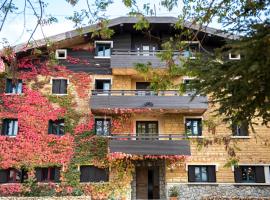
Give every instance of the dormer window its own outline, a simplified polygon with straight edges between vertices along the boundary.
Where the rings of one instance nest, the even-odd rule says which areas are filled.
[[[67,57],[67,50],[65,49],[57,49],[56,52],[56,59],[66,59]]]
[[[95,41],[95,58],[110,58],[111,54],[111,50],[113,47],[113,41]]]
[[[229,59],[232,60],[240,60],[241,59],[241,55],[236,53],[229,53]]]

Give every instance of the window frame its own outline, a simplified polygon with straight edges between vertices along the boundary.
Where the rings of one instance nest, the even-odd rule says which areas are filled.
[[[63,96],[68,95],[68,91],[69,79],[67,78],[62,77],[58,77],[56,78],[51,78],[50,82],[52,86],[51,89],[51,94],[54,95]],[[66,93],[54,93],[53,84],[54,86],[54,81],[60,81],[60,87],[59,91],[60,90],[59,92],[61,92],[61,81],[62,81],[65,80],[66,82]]]
[[[230,52],[229,55],[229,60],[241,60],[241,54],[236,53],[236,54]],[[235,55],[236,57],[233,56],[232,58],[232,55]]]
[[[83,183],[94,183],[105,182],[109,182],[109,168],[99,168],[95,166],[91,165],[82,165],[79,167],[80,175],[80,182]],[[83,180],[82,168],[83,168],[87,169],[88,167],[88,173],[91,174],[92,177],[86,177],[87,175],[86,173]],[[102,175],[104,176],[104,175],[106,176],[104,180],[103,178],[105,177],[98,177],[97,174],[99,172],[95,171],[91,171],[91,169],[96,170],[98,170],[100,173],[100,170],[104,170]],[[92,180],[89,179],[93,178],[92,179]],[[85,180],[88,179],[90,180]]]
[[[65,120],[63,119],[58,119],[56,120],[49,120],[48,130],[48,134],[50,135],[63,136],[65,135]],[[60,126],[61,122],[62,123],[64,124],[63,129],[64,134],[63,132],[63,134],[58,134],[62,131],[59,130],[61,129]],[[53,126],[56,125],[57,125],[56,129],[57,133],[53,133]]]
[[[188,137],[203,137],[203,118],[201,117],[189,116],[185,116],[184,119],[185,131],[185,135]],[[198,125],[198,133],[197,135],[192,133],[194,132],[193,130],[191,134],[188,134],[187,132],[187,120],[198,121],[200,121],[201,128],[200,126],[200,129]],[[193,128],[193,125],[192,126]]]
[[[19,81],[15,84],[12,83],[12,79],[8,78],[6,78],[5,87],[5,94],[8,95],[19,95],[23,94],[23,83],[22,79],[18,79],[17,81]],[[11,90],[11,91],[8,90],[12,89]],[[20,91],[17,90],[21,89],[20,90]],[[15,90],[15,92],[12,91]]]
[[[243,137],[250,137],[249,133],[249,129],[248,124],[247,122],[242,122],[239,126],[239,124],[232,123],[231,127],[232,133],[232,137],[237,137],[235,138],[240,137],[241,139],[241,137],[245,138]],[[241,133],[241,131],[244,131],[244,133]]]
[[[188,173],[188,182],[191,183],[216,183],[217,181],[216,177],[216,173],[218,170],[218,165],[216,164],[187,164],[186,166],[186,170]],[[199,168],[201,173],[204,166],[206,169],[206,180],[202,180],[202,174],[200,174],[200,180],[196,180],[196,168]],[[213,172],[215,174],[210,174]]]
[[[196,90],[195,89],[192,89],[188,90],[187,92],[187,89],[183,95],[184,96],[193,96],[196,92]],[[184,85],[188,85],[184,82],[188,80],[188,81],[193,80],[196,78],[186,76],[182,78],[182,83],[185,88],[186,86]],[[201,95],[197,95],[195,96],[199,96]]]
[[[40,182],[44,183],[53,182],[60,182],[59,177],[57,177],[58,170],[60,175],[60,167],[52,166],[54,167],[40,167],[36,168],[36,177],[37,175],[37,170],[40,170],[40,177],[37,177],[37,181]],[[51,171],[54,170],[54,172]],[[54,176],[51,175],[54,174]]]
[[[111,126],[112,128],[111,122],[111,118],[105,118],[107,119],[100,117],[96,117],[95,120],[95,135],[103,137],[110,136],[111,134]],[[108,130],[109,128],[109,133],[106,135],[104,135],[104,121],[109,121],[109,125]],[[102,121],[102,134],[97,134],[97,121]]]
[[[5,118],[4,120],[3,118],[2,125],[2,130],[1,135],[9,137],[16,137],[18,135],[19,131],[19,126],[18,119],[16,118]],[[8,132],[9,132],[7,128],[8,126],[9,128],[9,123],[12,122],[12,135],[9,135]],[[15,130],[15,126],[14,122],[17,122],[17,127]],[[16,130],[16,133],[13,132]]]
[[[109,59],[111,58],[112,51],[113,45],[113,41],[103,40],[105,41],[101,40],[98,40],[94,42],[95,51],[95,55],[94,58]],[[110,47],[110,56],[105,56],[104,52],[105,52],[103,48],[103,56],[98,56],[97,53],[97,47],[99,44],[108,45],[109,43]]]
[[[55,58],[59,60],[62,60],[67,59],[67,49],[57,49],[55,52]],[[59,53],[64,53],[64,57],[59,57]]]

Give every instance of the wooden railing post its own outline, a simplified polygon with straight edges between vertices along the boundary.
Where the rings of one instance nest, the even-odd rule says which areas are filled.
[[[172,134],[169,134],[169,140],[172,140]]]

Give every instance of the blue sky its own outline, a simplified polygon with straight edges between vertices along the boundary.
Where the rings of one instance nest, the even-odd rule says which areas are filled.
[[[65,18],[68,16],[72,15],[73,11],[77,10],[78,11],[82,9],[86,8],[86,0],[79,0],[79,3],[74,7],[69,4],[64,0],[48,0],[48,6],[46,9],[46,14],[51,14],[58,18],[58,23],[49,25],[43,26],[43,32],[46,37],[74,29],[73,26],[74,24]],[[25,25],[26,29],[24,29],[24,22],[22,14],[18,15],[13,14],[9,15],[8,19],[5,24],[3,29],[0,33],[0,39],[6,38],[11,45],[15,45],[21,43],[23,43],[27,41],[30,35],[28,31],[34,28],[36,22],[36,18],[34,17],[33,13],[28,10],[26,16],[26,23]],[[143,8],[142,7],[144,3],[149,3],[153,7],[155,4],[157,16],[179,16],[181,9],[181,5],[179,5],[170,12],[169,13],[166,9],[159,6],[160,0],[137,0],[139,7]],[[121,16],[125,16],[130,11],[123,5],[122,0],[114,0],[113,4],[108,7],[106,14],[111,18],[115,18]],[[38,39],[43,38],[42,32],[40,27],[35,34],[33,39]],[[13,0],[17,4],[21,4],[21,7],[23,7],[24,0]]]

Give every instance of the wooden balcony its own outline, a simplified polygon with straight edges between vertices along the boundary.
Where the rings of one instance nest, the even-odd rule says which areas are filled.
[[[121,135],[109,136],[110,138],[109,143],[109,147],[110,153],[119,153],[119,152],[128,154],[137,155],[158,155],[156,156],[163,155],[183,155],[187,156],[191,155],[190,147],[190,143],[185,136],[177,134],[163,135],[159,134],[159,135],[152,134],[152,135],[139,136],[127,135]]]
[[[136,63],[140,63],[144,64],[151,63],[152,67],[157,68],[165,68],[166,66],[165,62],[161,61],[157,54],[159,54],[165,51],[165,50],[145,51],[139,51],[127,49],[113,49],[112,52],[110,63],[111,68],[127,68],[134,67]],[[175,58],[180,55],[184,54],[178,51],[175,51],[174,54]]]
[[[92,95],[90,101],[90,106],[93,112],[99,112],[106,111],[114,109],[149,109],[159,111],[161,108],[163,112],[182,113],[180,112],[187,113],[202,114],[208,108],[207,101],[207,97],[201,96],[196,96],[193,98],[190,96],[181,96],[178,91],[174,90],[160,91],[157,92],[149,90],[93,90]]]

